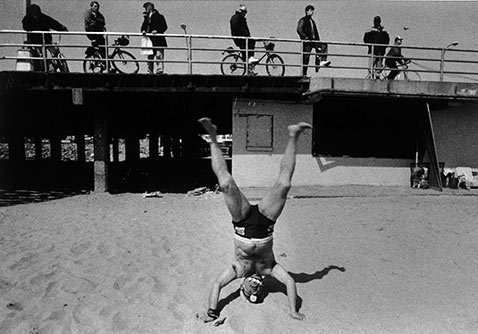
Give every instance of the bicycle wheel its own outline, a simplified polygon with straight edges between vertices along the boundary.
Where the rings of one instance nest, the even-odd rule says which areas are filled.
[[[418,72],[412,71],[407,71],[400,74],[399,79],[413,81],[421,81],[421,76]]]
[[[283,76],[285,72],[285,68],[283,59],[278,55],[276,54],[272,54],[267,58],[266,63],[266,70],[269,76]]]
[[[136,59],[133,55],[126,51],[121,50],[117,50],[117,51],[113,53],[112,62],[113,66],[118,72],[126,74],[136,74],[139,70],[139,64]]]
[[[83,63],[83,71],[86,73],[100,73],[104,72],[105,68],[106,68],[105,61],[100,57],[98,53],[93,53],[95,54],[88,55],[85,59]]]
[[[224,75],[236,75],[241,76],[245,74],[245,64],[241,64],[242,60],[238,55],[236,55],[230,54],[232,55],[228,55],[222,59],[221,66],[221,73]]]

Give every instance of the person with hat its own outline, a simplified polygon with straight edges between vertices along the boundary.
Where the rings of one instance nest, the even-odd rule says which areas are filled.
[[[218,320],[220,311],[218,307],[220,293],[223,288],[236,279],[243,279],[240,289],[240,296],[252,303],[262,302],[263,296],[263,278],[269,275],[285,285],[289,307],[289,315],[295,320],[304,320],[305,316],[296,310],[297,290],[295,281],[283,266],[276,262],[273,250],[273,235],[276,222],[285,206],[295,167],[297,143],[302,133],[312,127],[309,123],[301,122],[287,127],[288,139],[280,165],[279,174],[274,185],[257,204],[251,204],[239,188],[229,171],[224,157],[217,141],[217,128],[209,118],[202,118],[198,120],[209,135],[209,140],[211,155],[211,164],[224,196],[225,203],[231,215],[234,234],[234,253],[232,262],[214,281],[209,292],[208,309],[204,314],[197,314],[198,318],[205,322],[210,322]]]
[[[141,32],[144,34],[164,34],[168,28],[165,17],[156,10],[153,3],[149,2],[143,3],[144,13],[143,11],[144,20],[141,26]],[[162,74],[164,71],[164,49],[167,45],[166,38],[163,36],[150,36],[151,41],[154,48],[152,54],[147,56],[148,60],[148,72],[153,75],[154,71],[154,63],[153,61],[156,57],[157,63],[156,61],[157,67],[156,74]]]
[[[247,8],[244,4],[241,4],[238,11],[231,17],[230,22],[231,36],[245,37],[249,37],[251,36],[249,28],[246,20]],[[248,53],[246,56],[246,39],[238,38],[233,39],[233,40],[237,47],[241,48],[241,55],[244,62],[248,59],[249,63],[256,63],[260,60],[254,58],[254,52],[256,40],[252,39],[248,39],[247,47],[248,49]]]
[[[372,54],[373,49],[373,55],[371,58],[371,64],[370,64],[373,69],[381,69],[383,66],[383,60],[386,50],[387,46],[390,42],[390,38],[388,32],[384,28],[381,23],[381,16],[374,16],[374,23],[372,28],[364,34],[363,42],[369,44],[382,44],[386,46],[376,45],[373,46],[371,45],[368,46],[368,54]]]
[[[325,43],[319,42],[320,38],[318,30],[315,22],[312,18],[315,8],[311,5],[307,5],[305,8],[305,16],[301,18],[298,22],[297,28],[297,32],[301,40],[307,40],[307,42],[303,42],[303,76],[307,75],[308,66],[311,51],[315,48],[316,54],[316,71],[317,73],[320,67],[329,66],[331,62],[327,60],[328,45]]]
[[[388,80],[394,80],[395,78],[400,72],[397,65],[398,64],[404,65],[410,62],[410,59],[404,57],[401,52],[401,45],[404,38],[397,36],[394,40],[394,45],[390,49],[386,56],[385,61],[385,65],[391,69],[387,77]]]

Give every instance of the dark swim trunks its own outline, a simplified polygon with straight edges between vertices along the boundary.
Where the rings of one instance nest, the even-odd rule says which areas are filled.
[[[245,219],[239,222],[233,222],[234,228],[236,234],[242,237],[259,239],[266,238],[272,236],[274,230],[274,226],[275,222],[269,219],[259,212],[258,205],[252,205],[250,211],[249,216]]]

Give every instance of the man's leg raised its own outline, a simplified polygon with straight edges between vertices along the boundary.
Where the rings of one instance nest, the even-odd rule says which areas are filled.
[[[217,178],[222,191],[224,195],[225,202],[231,214],[233,221],[238,222],[248,217],[250,207],[250,203],[238,187],[228,170],[226,162],[217,141],[217,127],[213,124],[209,118],[200,118],[198,121],[208,133],[210,137],[211,160],[212,168]]]
[[[304,130],[313,128],[310,124],[301,121],[300,123],[288,126],[289,139],[283,156],[281,162],[279,174],[278,178],[274,185],[262,199],[259,204],[259,211],[268,218],[274,221],[276,221],[283,209],[291,186],[292,177],[294,172],[296,161],[296,146],[300,135]]]

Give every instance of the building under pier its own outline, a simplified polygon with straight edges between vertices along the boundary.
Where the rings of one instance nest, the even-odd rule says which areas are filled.
[[[297,165],[293,183],[297,185],[410,185],[410,164],[416,161],[430,163],[431,184],[440,189],[439,162],[448,167],[478,167],[478,85],[473,83],[384,81],[337,78],[269,77],[201,75],[145,75],[15,72],[0,72],[0,136],[3,148],[8,154],[0,159],[0,188],[66,188],[113,192],[154,190],[183,191],[202,186],[214,186],[215,182],[208,157],[208,146],[200,136],[203,132],[196,120],[204,115],[213,118],[221,134],[232,134],[232,154],[227,158],[234,177],[241,186],[269,186],[276,177],[281,156],[287,139],[286,125],[303,120],[314,125],[315,130],[300,138]],[[71,142],[73,153],[65,160],[65,142]],[[26,156],[27,143],[33,148],[34,156]],[[49,152],[45,157],[44,144],[48,142]]]

